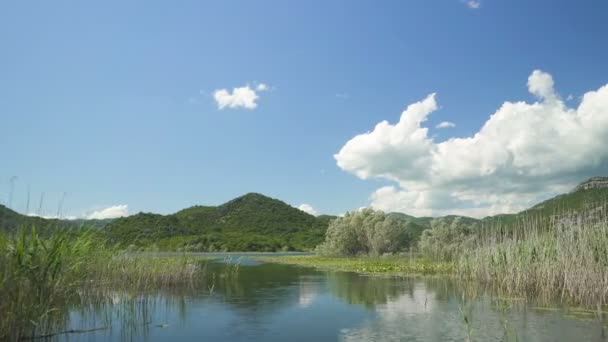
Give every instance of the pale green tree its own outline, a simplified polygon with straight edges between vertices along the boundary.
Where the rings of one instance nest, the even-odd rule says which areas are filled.
[[[317,249],[318,253],[324,255],[346,256],[365,255],[380,255],[388,253],[394,253],[405,249],[409,246],[411,239],[406,222],[397,218],[387,215],[381,211],[377,211],[367,208],[360,210],[347,213],[346,215],[335,220],[330,224],[327,231],[325,240]]]
[[[474,228],[469,219],[457,216],[435,219],[431,221],[431,229],[424,230],[419,243],[420,251],[427,257],[438,260],[451,260],[464,249],[469,249],[473,247],[475,237],[472,233]]]

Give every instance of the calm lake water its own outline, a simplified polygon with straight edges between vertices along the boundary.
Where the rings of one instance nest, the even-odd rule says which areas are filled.
[[[243,259],[237,279],[222,275],[226,265],[219,261],[208,265],[208,284],[200,288],[132,296],[116,293],[116,305],[110,310],[87,308],[76,309],[71,315],[70,329],[86,329],[106,325],[112,328],[94,332],[64,335],[60,340],[75,341],[245,341],[465,341],[469,330],[472,341],[515,341],[515,333],[520,341],[605,341],[601,326],[593,315],[579,314],[575,316],[562,310],[544,309],[515,300],[498,300],[485,296],[473,302],[463,302],[460,290],[449,281],[437,279],[403,279],[366,276],[341,272],[325,272],[307,268],[253,262],[249,259]],[[464,312],[470,325],[465,323]]]

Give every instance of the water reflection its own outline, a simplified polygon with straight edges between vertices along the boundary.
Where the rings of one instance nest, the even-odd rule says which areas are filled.
[[[300,307],[303,308],[309,307],[314,301],[317,297],[320,290],[319,285],[319,277],[309,276],[302,276],[299,281],[299,300],[298,302]]]
[[[81,307],[72,311],[69,325],[75,329],[108,324],[110,329],[83,334],[63,336],[58,339],[74,341],[190,341],[194,340],[235,341],[377,341],[464,341],[469,330],[473,341],[509,341],[517,337],[519,341],[604,341],[598,321],[576,319],[556,310],[540,310],[516,301],[498,301],[486,295],[474,301],[463,300],[462,293],[457,284],[443,279],[402,279],[362,276],[350,273],[319,272],[311,269],[280,265],[252,263],[248,266],[242,266],[237,278],[226,275],[221,264],[209,265],[208,278],[204,286],[193,288],[134,295],[115,293],[111,305]],[[470,324],[465,324],[464,315]]]

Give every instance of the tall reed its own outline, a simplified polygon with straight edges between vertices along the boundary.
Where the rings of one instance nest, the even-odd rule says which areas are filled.
[[[461,252],[457,259],[457,272],[462,279],[481,281],[506,294],[524,294],[531,298],[549,301],[557,299],[565,302],[594,307],[608,302],[608,212],[605,205],[591,211],[561,215],[555,215],[548,220],[529,217],[510,230],[498,229],[482,229],[479,233],[474,247]]]
[[[191,284],[201,280],[204,275],[200,262],[187,256],[167,258],[156,258],[141,254],[128,253],[109,246],[89,230],[75,236],[72,231],[58,230],[50,238],[41,238],[34,228],[27,232],[23,230],[14,235],[0,235],[0,340],[17,340],[24,337],[42,334],[62,329],[67,321],[70,305],[79,305],[102,301],[110,302],[117,291],[144,291]]]

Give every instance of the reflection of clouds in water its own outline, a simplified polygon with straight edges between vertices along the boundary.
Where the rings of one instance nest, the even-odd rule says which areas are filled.
[[[299,307],[306,308],[310,306],[318,295],[318,283],[311,281],[301,281],[299,285]]]
[[[374,309],[375,317],[369,318],[357,325],[341,329],[339,337],[341,341],[428,341],[432,342],[449,341],[465,341],[467,326],[460,311],[461,307],[466,314],[472,333],[472,340],[477,341],[501,342],[507,340],[516,340],[512,334],[517,333],[519,341],[534,342],[577,341],[605,341],[602,329],[598,327],[596,322],[587,322],[567,318],[558,312],[539,312],[527,309],[523,306],[514,306],[504,313],[491,298],[486,297],[464,303],[452,294],[449,298],[444,298],[431,287],[425,287],[425,282],[417,282],[412,290],[402,289],[402,294],[395,296],[388,296],[386,304],[377,304]],[[511,337],[506,338],[507,331],[505,331],[505,323]]]
[[[376,306],[376,310],[380,316],[384,319],[392,321],[401,319],[405,316],[417,315],[418,314],[423,314],[433,309],[435,305],[435,294],[427,292],[425,288],[420,286],[415,288],[411,294],[403,294],[394,299],[389,299],[386,304]]]
[[[439,304],[434,292],[428,290],[422,282],[416,284],[412,290],[391,298],[387,298],[387,302],[376,306],[375,310],[377,317],[371,320],[367,320],[358,327],[341,330],[341,341],[374,341],[378,340],[387,341],[420,340],[431,341],[442,341],[457,336],[461,336],[460,331],[462,330],[457,317],[453,315],[454,311],[448,312],[439,308]],[[447,317],[443,314],[451,315],[455,317]]]

